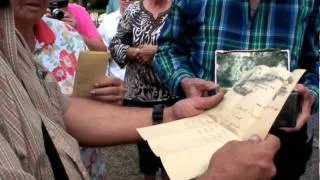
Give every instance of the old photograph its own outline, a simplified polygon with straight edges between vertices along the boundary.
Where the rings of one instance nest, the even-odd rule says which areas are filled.
[[[277,50],[272,49],[268,50],[249,50],[239,51],[241,50],[233,51],[227,51],[217,50],[215,54],[216,58],[215,67],[215,81],[223,88],[231,88],[234,84],[236,82],[241,79],[243,73],[252,69],[256,66],[261,65],[265,65],[271,67],[285,67],[286,69],[290,69],[290,54],[288,50]]]

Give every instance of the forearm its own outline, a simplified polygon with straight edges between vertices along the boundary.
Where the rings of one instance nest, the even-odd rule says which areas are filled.
[[[82,36],[82,38],[83,38],[86,45],[88,46],[89,50],[94,51],[105,51],[103,52],[107,51],[107,48],[103,42],[101,38],[95,39],[97,40],[92,40],[86,37]]]
[[[152,125],[152,109],[142,108],[133,108],[114,106],[104,103],[78,98],[70,98],[70,106],[65,115],[65,123],[68,132],[82,144],[89,145],[96,145],[105,146],[117,144],[137,142],[140,138],[136,130],[138,128]],[[171,120],[171,114],[169,109],[166,109],[165,121]]]

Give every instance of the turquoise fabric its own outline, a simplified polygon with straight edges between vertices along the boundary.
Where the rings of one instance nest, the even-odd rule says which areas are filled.
[[[106,14],[109,14],[115,11],[119,8],[119,4],[118,0],[109,0],[109,2],[106,8]]]

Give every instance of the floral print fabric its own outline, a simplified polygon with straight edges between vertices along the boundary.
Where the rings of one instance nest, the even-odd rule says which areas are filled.
[[[49,71],[52,72],[60,87],[63,94],[72,94],[72,90],[73,84],[74,79],[75,69],[80,51],[87,49],[84,42],[80,35],[70,26],[57,20],[51,19],[44,17],[42,20],[47,24],[50,29],[54,33],[55,37],[54,43],[49,43],[45,36],[37,37],[36,40],[36,44],[34,52],[36,61],[45,68]],[[41,28],[46,31],[44,27]]]

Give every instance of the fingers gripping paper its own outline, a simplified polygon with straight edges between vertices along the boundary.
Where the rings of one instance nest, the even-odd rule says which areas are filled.
[[[84,97],[86,98],[91,96],[90,94],[90,90],[92,90],[94,82],[98,78],[105,76],[109,58],[109,53],[105,52],[84,51],[79,54],[79,59],[76,71],[75,79],[73,92],[73,96]]]
[[[147,141],[155,154],[160,157],[163,164],[169,176],[173,180],[183,180],[195,178],[203,173],[207,168],[212,154],[226,143],[233,140],[246,140],[251,134],[256,134],[263,138],[266,136],[273,123],[294,87],[303,74],[305,70],[296,70],[292,73],[281,67],[274,67],[270,68],[262,65],[256,67],[252,70],[246,73],[225,95],[224,99],[218,106],[199,115],[194,117],[184,119],[170,123],[138,129],[139,134]]]

